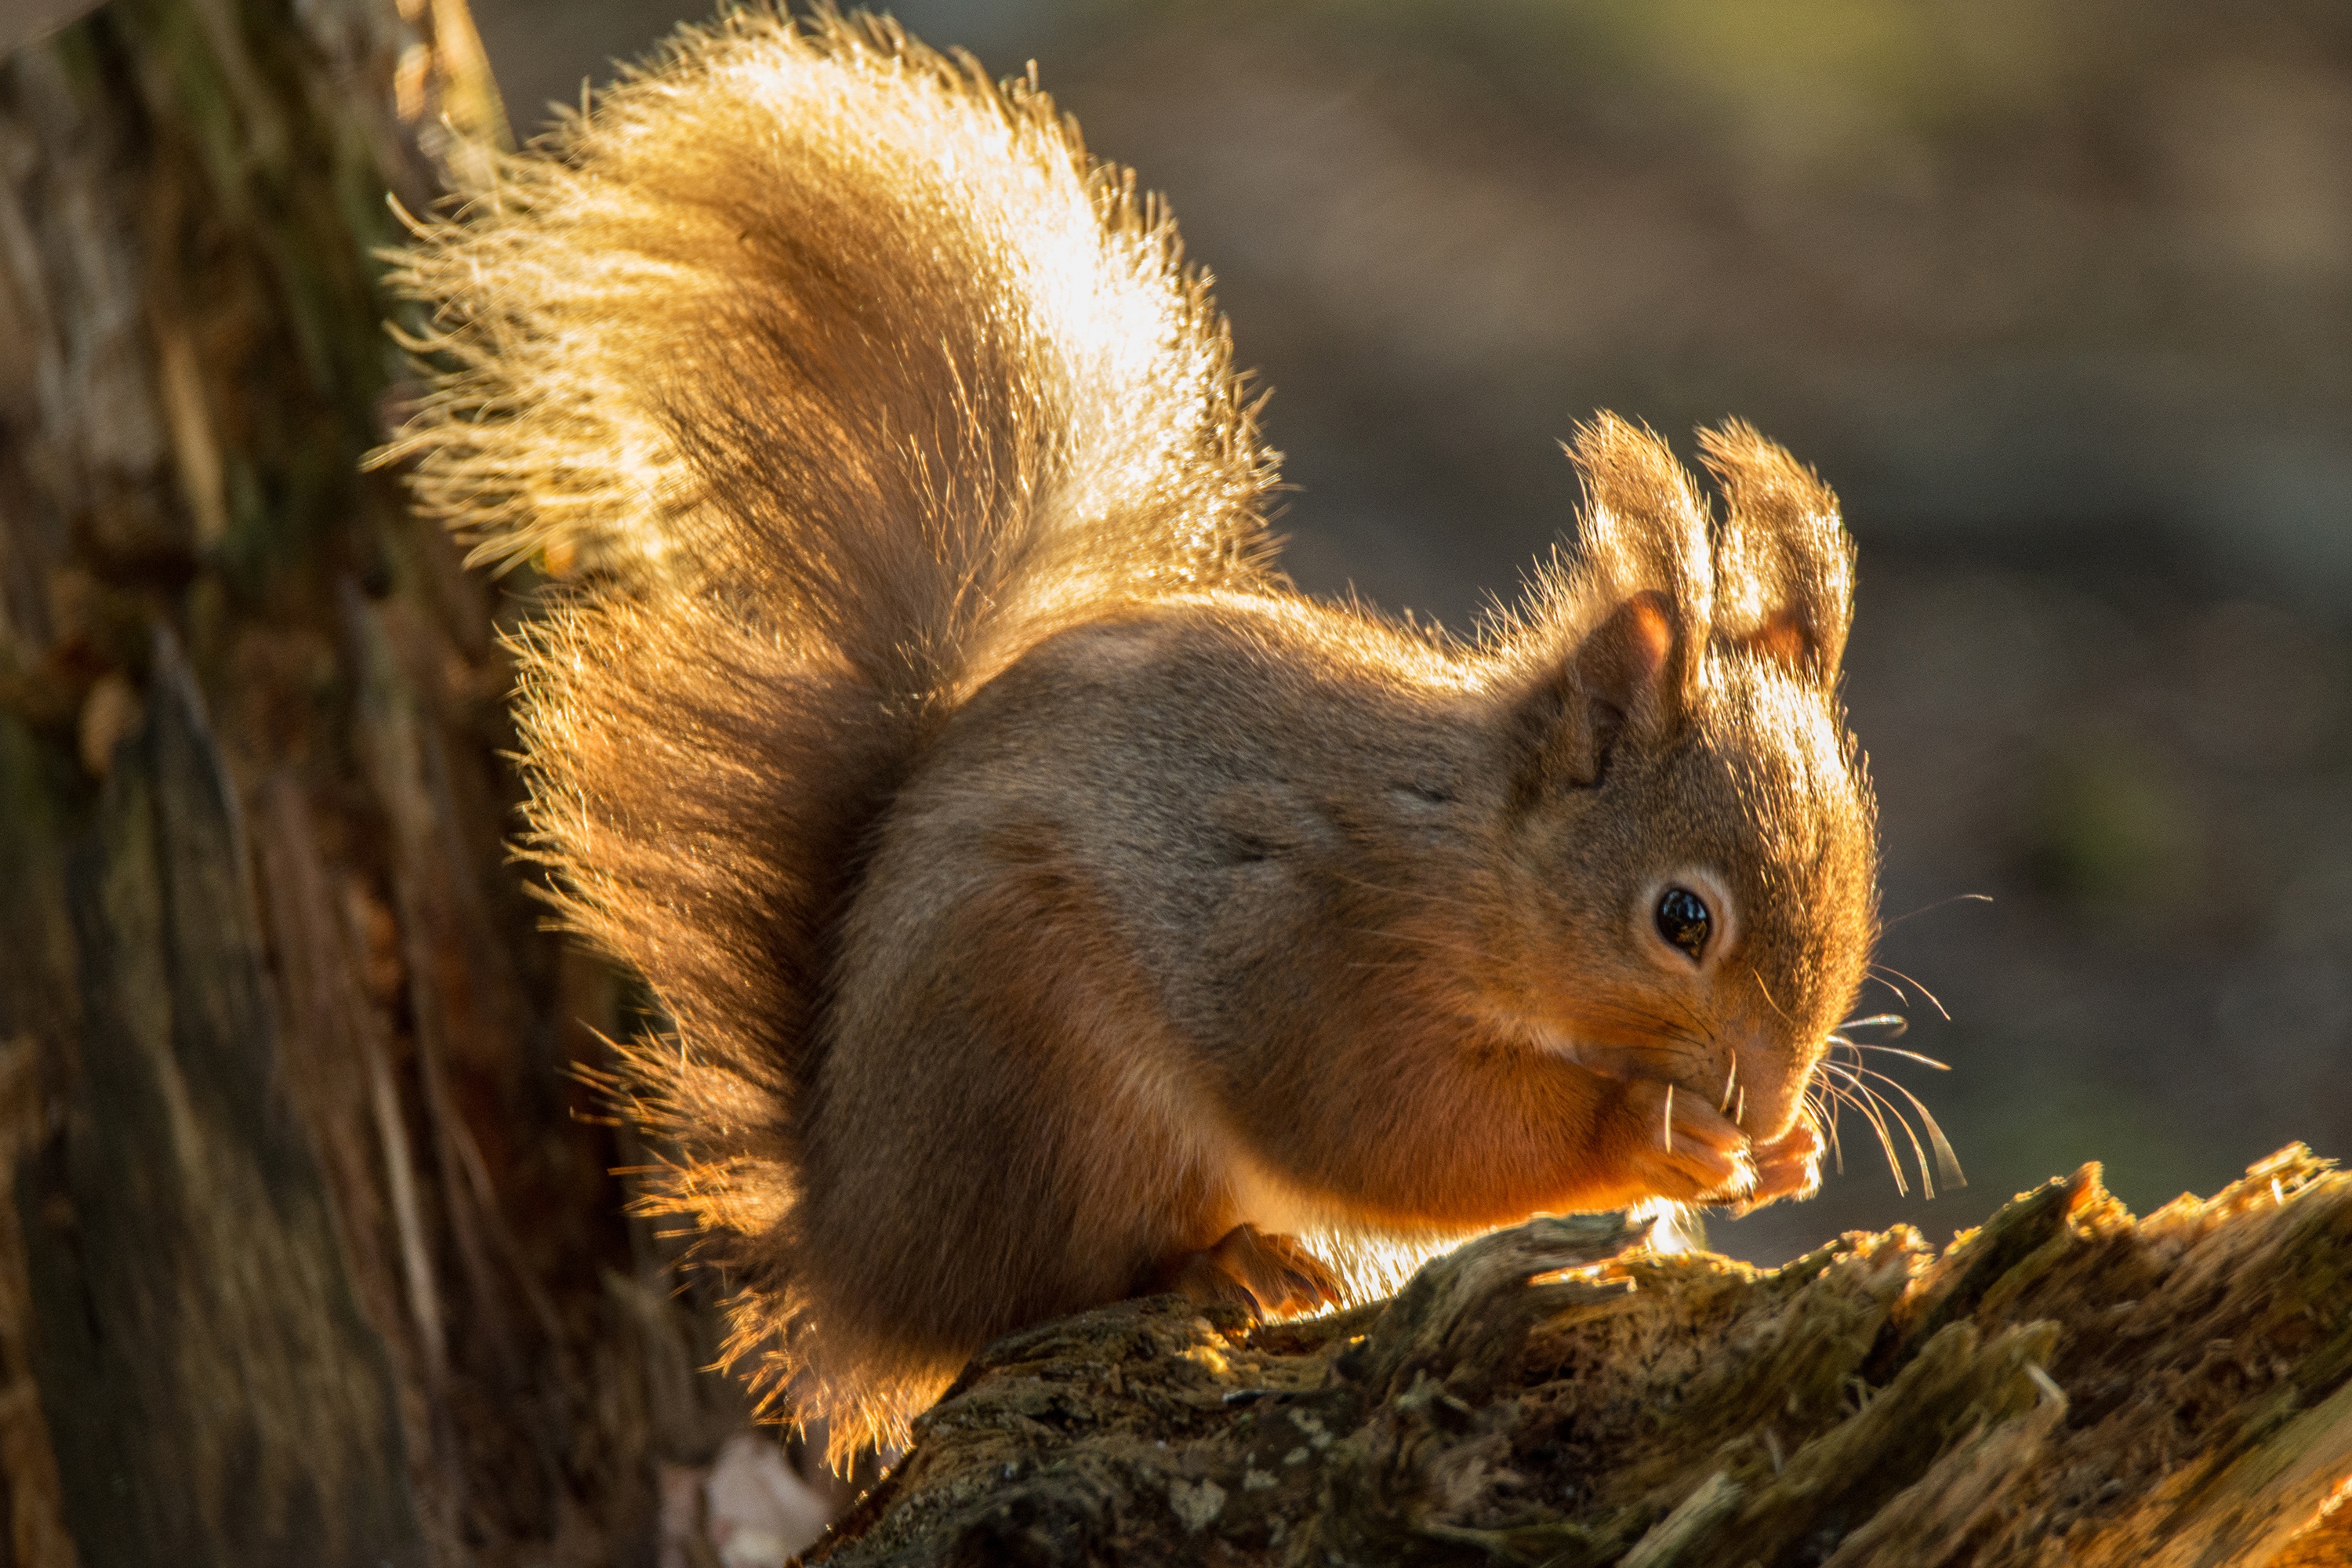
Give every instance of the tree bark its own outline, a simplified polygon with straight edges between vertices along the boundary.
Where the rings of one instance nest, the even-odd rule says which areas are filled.
[[[467,574],[444,537],[409,517],[394,480],[360,469],[404,395],[373,253],[400,237],[385,192],[414,209],[472,178],[505,128],[462,0],[120,0],[0,63],[0,1467],[8,1490],[5,1560],[27,1564],[693,1561],[700,1463],[748,1417],[690,1301],[674,1299],[666,1243],[629,1220],[612,1168],[637,1159],[567,1074],[628,1019],[617,980],[547,935],[504,853],[515,784],[499,761],[509,672],[495,635],[516,598]]]
[[[1260,1327],[1171,1298],[1125,1304],[1013,1336],[990,1348],[919,1426],[908,1456],[809,1562],[836,1568],[980,1563],[1546,1564],[1552,1568],[1646,1568],[2223,1565],[2314,1568],[2352,1558],[2352,1184],[2295,1145],[2207,1203],[2187,1198],[2137,1222],[2101,1188],[2095,1165],[2022,1196],[1937,1256],[1910,1230],[1847,1237],[1774,1271],[1708,1256],[1627,1251],[1636,1235],[1609,1216],[1539,1221],[1475,1242],[1426,1267],[1393,1301],[1322,1321]]]

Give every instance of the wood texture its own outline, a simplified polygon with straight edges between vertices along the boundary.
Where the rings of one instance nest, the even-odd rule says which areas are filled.
[[[1772,1272],[1705,1254],[1654,1256],[1611,1218],[1543,1220],[1475,1242],[1428,1266],[1392,1302],[1320,1321],[1258,1328],[1166,1298],[1108,1309],[998,1342],[922,1422],[908,1458],[811,1561],[834,1567],[959,1563],[1513,1563],[1566,1568],[2019,1565],[2285,1565],[2343,1562],[2352,1445],[2352,1181],[2294,1146],[2208,1202],[2187,1198],[2137,1221],[2101,1188],[2095,1165],[2021,1197],[1938,1255],[1908,1230],[1847,1237]]]
[[[0,1472],[7,1489],[5,1562],[26,1564],[601,1563],[707,1560],[700,1484],[721,1440],[749,1423],[733,1384],[706,1373],[712,1335],[666,1269],[674,1246],[629,1219],[613,1167],[638,1162],[569,1074],[628,1018],[618,979],[562,948],[506,858],[512,799],[499,625],[515,595],[467,574],[449,542],[409,517],[394,479],[360,469],[405,395],[374,254],[399,236],[386,192],[413,209],[473,180],[504,127],[462,0],[119,0],[0,63]]]
[[[237,808],[184,663],[167,639],[150,664],[149,720],[116,753],[92,828],[67,866],[68,910],[76,943],[77,1068],[63,1099],[66,1123],[24,1183],[20,1202],[38,1220],[30,1258],[32,1300],[42,1340],[34,1363],[46,1396],[74,1534],[87,1562],[420,1563],[422,1542],[404,1469],[395,1388],[382,1342],[369,1330],[347,1279],[335,1219],[306,1134],[271,1079],[278,1046],[275,1013]]]

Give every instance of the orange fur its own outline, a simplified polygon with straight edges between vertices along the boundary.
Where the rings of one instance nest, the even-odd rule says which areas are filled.
[[[1283,1233],[1438,1235],[1559,1210],[1804,1191],[1817,1158],[1801,1098],[1874,931],[1872,807],[1833,694],[1853,586],[1851,552],[1826,488],[1744,426],[1702,437],[1725,515],[1654,437],[1604,416],[1574,446],[1590,493],[1577,552],[1543,570],[1523,609],[1460,643],[1297,595],[1268,567],[1260,509],[1275,478],[1213,308],[1165,218],[1026,82],[999,87],[878,21],[749,11],[690,30],[410,248],[397,279],[431,307],[436,393],[404,440],[420,497],[498,562],[530,557],[565,579],[520,639],[529,839],[572,926],[649,980],[670,1028],[624,1048],[625,1106],[673,1154],[648,1201],[691,1215],[736,1287],[734,1354],[794,1413],[831,1416],[836,1444],[894,1441],[981,1342],[1028,1321],[1169,1282],[1286,1310],[1348,1288]],[[1694,957],[1659,934],[1661,889],[1703,891],[1717,933]]]

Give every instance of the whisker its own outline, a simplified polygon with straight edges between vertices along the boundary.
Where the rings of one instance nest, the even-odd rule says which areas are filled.
[[[1759,992],[1768,1003],[1783,1019],[1793,1026],[1795,1021],[1771,994],[1761,975],[1760,971],[1750,965],[1750,973]]]
[[[1890,1085],[1907,1099],[1922,1117],[1931,1145],[1937,1152],[1939,1173],[1943,1175],[1948,1189],[1966,1185],[1967,1180],[1954,1152],[1931,1110],[1907,1087],[1885,1074],[1865,1068],[1861,1070]]]
[[[1475,963],[1479,955],[1474,948],[1442,936],[1361,926],[1343,928],[1351,935],[1384,941],[1444,959],[1457,966],[1467,966]],[[1395,960],[1397,968],[1412,967],[1412,960]]]
[[[1711,1052],[1716,1043],[1711,1035],[1688,1030],[1657,1013],[1616,1004],[1587,1007],[1575,1021],[1591,1025],[1616,1025],[1705,1056]],[[1635,1049],[1633,1046],[1612,1045],[1612,1049]]]
[[[1991,896],[1980,893],[1961,893],[1931,902],[1882,923],[1879,929],[1883,931],[1917,916],[1958,901],[1977,901],[1990,904],[1995,901]]]
[[[1875,966],[1865,973],[1865,980],[1881,984],[1895,994],[1906,1005],[1911,1005],[1911,998],[1902,988],[1876,972]]]
[[[1836,1102],[1824,1095],[1822,1099],[1828,1109],[1826,1128],[1817,1116],[1814,1124],[1817,1130],[1824,1131],[1833,1155],[1835,1171],[1842,1176],[1844,1173],[1842,1147],[1839,1136]],[[1818,1082],[1811,1088],[1818,1089],[1822,1087]],[[1809,1089],[1809,1100],[1812,1090]]]
[[[1840,1088],[1835,1090],[1837,1104],[1842,1108],[1852,1108],[1864,1116],[1866,1123],[1872,1127],[1892,1163],[1892,1148],[1882,1122],[1871,1108],[1850,1090]],[[1899,1193],[1903,1191],[1904,1178],[1897,1168],[1895,1173]]]
[[[1916,978],[1889,965],[1876,964],[1873,968],[1880,969],[1907,983],[1919,991],[1945,1019],[1948,1022],[1951,1016],[1937,996]]]
[[[1591,1047],[1597,1051],[1633,1060],[1656,1061],[1663,1060],[1685,1068],[1695,1066],[1694,1058],[1704,1057],[1688,1047],[1692,1043],[1670,1040],[1664,1043],[1643,1043],[1578,1042]]]
[[[1877,1133],[1889,1165],[1899,1196],[1908,1196],[1910,1184],[1899,1160],[1897,1146],[1893,1143],[1889,1123],[1891,1108],[1883,1097],[1871,1092],[1866,1086],[1858,1085],[1850,1092],[1853,1105],[1867,1116]],[[1916,1141],[1906,1123],[1902,1123],[1903,1130],[1916,1147]]]
[[[1949,1064],[1918,1052],[1893,1047],[1848,1041],[1844,1043],[1856,1051],[1874,1051],[1922,1064],[1938,1071],[1951,1071]]]
[[[1846,1020],[1837,1026],[1842,1030],[1850,1031],[1873,1028],[1886,1028],[1890,1030],[1889,1038],[1899,1038],[1908,1031],[1909,1019],[1902,1014],[1884,1013],[1865,1017]]]
[[[1433,951],[1467,957],[1469,950],[1449,938],[1434,934],[1367,926],[1350,926],[1344,929],[1352,934],[1376,938],[1421,947]]]
[[[1679,997],[1670,996],[1665,999],[1684,1018],[1690,1027],[1696,1033],[1706,1035],[1711,1043],[1713,1037],[1705,1022],[1692,1007]]]
[[[1682,1026],[1673,1020],[1653,1011],[1614,1002],[1585,1007],[1583,1015],[1597,1021],[1611,1021],[1643,1026],[1653,1032],[1668,1035],[1697,1043],[1713,1043],[1702,1033],[1682,1033]]]
[[[1736,1051],[1730,1058],[1723,1094],[1718,1105],[1718,1110],[1727,1112],[1738,1079],[1738,1061]]]
[[[1926,1151],[1920,1144],[1919,1136],[1899,1106],[1862,1079],[1864,1076],[1889,1084],[1905,1096],[1930,1126],[1930,1142],[1937,1149],[1939,1173],[1945,1176],[1947,1188],[1952,1185],[1951,1175],[1958,1165],[1931,1113],[1910,1089],[1887,1075],[1865,1067],[1848,1068],[1842,1066],[1837,1069],[1862,1093],[1882,1108],[1904,1131],[1915,1152],[1924,1197],[1932,1199],[1935,1194],[1934,1178],[1928,1171]]]
[[[1933,1180],[1928,1171],[1927,1154],[1916,1131],[1898,1106],[1876,1089],[1866,1085],[1862,1087],[1863,1091],[1879,1103],[1902,1130],[1913,1148],[1919,1173],[1924,1198],[1931,1200],[1935,1194]]]
[[[1659,1047],[1650,1042],[1664,1042],[1665,1047],[1711,1059],[1717,1042],[1688,1007],[1678,1007],[1695,1026],[1688,1028],[1659,1012],[1613,1002],[1581,1005],[1567,1021],[1580,1026],[1618,1026],[1645,1038],[1643,1045],[1597,1041],[1583,1042],[1625,1051]],[[1577,1032],[1559,1020],[1530,1013],[1522,1022],[1571,1035]]]
[[[1867,1094],[1867,1086],[1849,1069],[1839,1064],[1824,1062],[1825,1068],[1843,1079],[1850,1087],[1844,1097],[1871,1124],[1881,1144],[1899,1195],[1907,1196],[1909,1184],[1899,1162],[1890,1132],[1875,1100]]]

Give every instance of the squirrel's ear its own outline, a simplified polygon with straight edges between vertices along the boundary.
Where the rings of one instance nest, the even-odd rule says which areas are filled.
[[[1677,633],[1664,595],[1647,590],[1626,600],[1591,632],[1563,663],[1547,671],[1522,708],[1527,754],[1517,780],[1518,795],[1532,799],[1555,787],[1588,787],[1599,782],[1612,747],[1630,726],[1637,734],[1654,729],[1662,720],[1667,671],[1675,652]]]
[[[1689,475],[1656,437],[1606,414],[1579,430],[1570,450],[1584,479],[1586,497],[1579,558],[1569,568],[1546,574],[1533,615],[1542,662],[1525,711],[1532,734],[1532,778],[1585,786],[1598,780],[1611,747],[1622,732],[1655,742],[1674,733],[1696,700],[1708,627],[1713,572],[1706,509]]]
[[[1574,590],[1585,632],[1577,658],[1601,657],[1594,639],[1622,635],[1609,631],[1631,616],[1643,626],[1658,627],[1663,640],[1658,668],[1649,681],[1649,716],[1664,729],[1671,728],[1696,700],[1711,617],[1714,573],[1706,506],[1690,475],[1656,436],[1606,413],[1578,430],[1570,451],[1585,482],[1586,502]]]
[[[1723,492],[1727,514],[1716,549],[1714,635],[1773,658],[1801,677],[1825,686],[1835,679],[1851,621],[1854,552],[1833,495],[1814,473],[1741,421],[1698,433],[1703,459]]]

